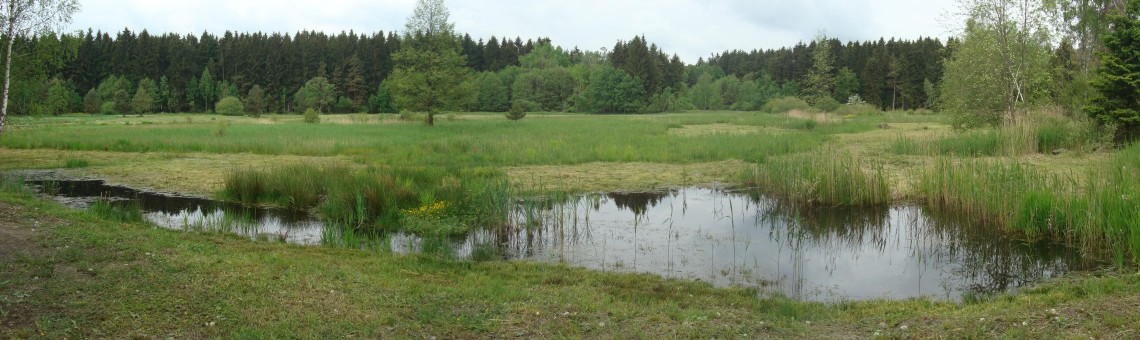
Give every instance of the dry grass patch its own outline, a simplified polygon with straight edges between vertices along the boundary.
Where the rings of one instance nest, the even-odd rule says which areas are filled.
[[[674,136],[691,137],[696,137],[721,134],[738,135],[757,134],[767,132],[777,133],[782,130],[774,128],[755,126],[749,126],[717,123],[719,124],[685,125],[680,128],[673,128],[668,130],[669,134]]]
[[[675,164],[646,163],[604,163],[600,162],[572,165],[549,165],[510,167],[504,169],[514,187],[526,190],[559,190],[597,192],[627,190],[648,190],[682,186],[710,186],[733,182],[746,166],[745,162],[734,160],[727,161],[681,165]]]

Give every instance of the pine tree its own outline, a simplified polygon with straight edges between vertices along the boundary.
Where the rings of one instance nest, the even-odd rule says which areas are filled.
[[[1102,37],[1106,52],[1101,55],[1102,64],[1096,71],[1096,75],[1091,85],[1097,92],[1086,109],[1090,116],[1102,124],[1115,124],[1117,128],[1117,140],[1130,140],[1140,136],[1140,72],[1140,38],[1140,0],[1130,0],[1127,5],[1125,13],[1110,17],[1110,26],[1113,30]]]

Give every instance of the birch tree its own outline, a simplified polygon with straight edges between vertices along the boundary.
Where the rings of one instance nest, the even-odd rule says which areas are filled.
[[[11,83],[11,67],[15,37],[48,32],[58,29],[70,22],[72,15],[81,8],[77,0],[0,0],[0,18],[3,22],[5,38],[5,62],[4,83],[2,93],[2,103],[0,103],[0,135],[3,131],[8,113],[9,92]]]

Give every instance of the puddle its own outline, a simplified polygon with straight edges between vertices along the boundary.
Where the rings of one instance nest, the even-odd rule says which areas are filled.
[[[228,204],[208,199],[142,191],[126,187],[109,185],[100,180],[72,180],[52,181],[31,181],[27,183],[57,202],[78,209],[86,209],[98,200],[107,200],[117,204],[139,204],[147,220],[166,228],[184,230],[225,231],[244,234],[253,238],[265,238],[307,245],[320,245],[324,223],[319,219],[306,213],[283,209],[254,208],[235,204]]]
[[[878,209],[822,209],[807,215],[788,213],[776,201],[723,190],[692,188],[659,193],[620,193],[579,196],[560,203],[530,204],[520,203],[514,207],[512,227],[475,232],[464,238],[449,240],[426,240],[404,233],[388,234],[374,241],[397,253],[419,252],[427,248],[442,248],[462,259],[488,253],[504,259],[561,263],[606,271],[642,272],[677,278],[707,281],[719,286],[757,287],[764,294],[776,292],[801,300],[825,301],[923,297],[958,299],[967,293],[1001,293],[1073,270],[1087,269],[1077,251],[1049,243],[1031,243],[1005,238],[988,228],[967,226],[948,218],[941,218],[918,206],[904,205]],[[279,239],[303,245],[322,245],[325,224],[317,217],[287,210],[251,208],[204,199],[144,192],[94,181],[31,182],[60,202],[82,209],[101,197],[140,204],[148,220],[167,228],[186,230],[224,230],[259,238]]]

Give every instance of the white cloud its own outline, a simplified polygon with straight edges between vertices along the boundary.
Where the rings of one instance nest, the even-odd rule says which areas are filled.
[[[568,1],[538,0],[448,0],[447,4],[458,31],[471,34],[476,39],[490,36],[531,38],[549,37],[558,45],[593,50],[612,47],[616,41],[643,35],[667,52],[678,54],[688,62],[730,49],[750,50],[778,48],[809,40],[820,30],[843,40],[876,40],[881,37],[911,39],[921,36],[946,37],[944,23],[939,20],[955,0],[866,0],[856,1],[834,0],[726,0],[590,0]],[[146,29],[153,34],[170,32],[199,34],[204,31],[220,34],[227,30],[243,32],[294,32],[302,30],[316,30],[332,33],[353,30],[359,33],[401,30],[416,0],[325,0],[321,1],[249,0],[82,0],[84,10],[75,16],[72,28],[76,30],[91,28],[112,32],[128,28],[136,32]]]

